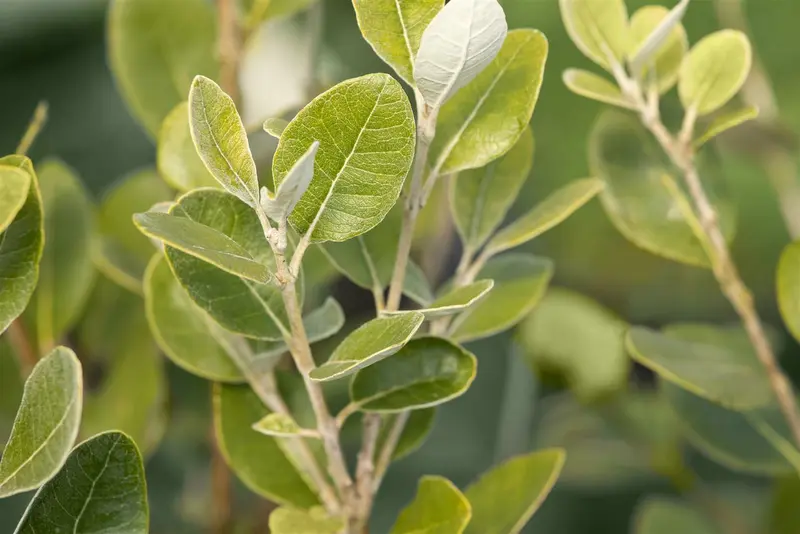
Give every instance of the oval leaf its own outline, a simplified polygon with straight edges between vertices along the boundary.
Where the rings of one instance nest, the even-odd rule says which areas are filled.
[[[372,229],[385,217],[396,201],[413,160],[415,137],[414,119],[407,96],[398,82],[386,74],[373,74],[342,82],[316,98],[296,115],[283,132],[273,160],[273,176],[277,189],[286,178],[289,171],[316,140],[320,145],[316,158],[315,173],[307,193],[300,200],[290,218],[290,222],[302,234],[312,232],[312,241],[343,241]]]
[[[286,507],[282,507],[273,511],[269,517],[269,524],[270,532],[274,534],[339,534],[345,526],[341,518],[330,517],[323,507],[313,507],[307,510]]]
[[[513,458],[487,472],[478,480],[467,488],[465,494],[472,507],[473,516],[465,532],[467,534],[516,534],[520,532],[547,496],[558,478],[565,461],[565,452],[560,449],[548,449]]]
[[[453,483],[443,477],[435,476],[423,476],[420,480],[415,498],[400,514],[392,529],[390,534],[461,534],[469,523],[471,516],[471,507],[469,502]]]
[[[492,288],[494,284],[493,280],[480,280],[480,281],[457,288],[437,299],[425,308],[416,311],[424,314],[425,318],[429,320],[439,317],[447,316],[459,313],[478,303],[481,299],[487,295]],[[407,312],[387,312],[386,315],[401,314]]]
[[[362,411],[375,412],[393,412],[430,407],[446,402],[463,394],[469,387],[475,376],[477,362],[474,356],[460,347],[442,338],[427,337],[413,340],[391,357],[358,372],[350,386],[351,399]]]
[[[264,122],[263,127],[264,131],[276,139],[280,139],[289,122],[283,119],[277,118],[269,118]]]
[[[563,75],[563,80],[568,89],[580,96],[619,107],[634,110],[636,106],[628,100],[616,84],[600,76],[588,71],[577,69],[567,69]]]
[[[364,324],[349,335],[335,350],[328,361],[321,366],[312,370],[309,376],[312,380],[321,381],[329,381],[347,376],[361,369],[374,364],[394,354],[404,346],[418,330],[425,318],[420,312],[406,312],[394,316],[377,318]]]
[[[219,183],[210,173],[198,154],[191,136],[189,124],[189,107],[187,101],[182,101],[165,118],[159,131],[157,143],[157,167],[160,174],[167,183],[178,191],[184,192],[200,187],[218,187]]]
[[[752,47],[745,33],[733,30],[721,30],[705,37],[694,46],[681,66],[678,90],[681,101],[687,110],[694,109],[699,116],[708,114],[720,108],[737,94],[748,76],[752,63]]]
[[[759,114],[759,108],[752,106],[747,107],[729,112],[720,114],[709,124],[704,133],[699,136],[693,143],[694,150],[697,150],[711,140],[719,135],[744,123],[758,118]]]
[[[38,532],[71,532],[77,534],[91,534],[101,532],[123,532],[127,534],[147,534],[149,519],[146,482],[141,456],[134,442],[125,434],[118,432],[109,432],[94,437],[75,448],[61,471],[36,494],[14,534],[34,534]]]
[[[662,94],[670,90],[677,82],[682,62],[688,50],[688,38],[685,30],[680,22],[689,4],[689,0],[682,0],[671,11],[661,6],[647,6],[640,9],[632,16],[630,24],[631,39],[634,52],[630,61],[630,69],[647,87],[654,81],[658,91]]]
[[[5,165],[0,168],[0,232],[2,232],[9,226],[25,203],[28,196],[31,183],[31,177],[24,171],[18,168]]]
[[[652,497],[647,499],[636,508],[633,534],[671,534],[679,532],[689,534],[715,534],[719,531],[704,515],[688,505],[675,500],[662,497]]]
[[[548,42],[543,34],[534,30],[520,29],[509,32],[497,57],[469,84],[461,90],[443,106],[439,114],[436,129],[436,135],[430,149],[429,161],[436,174],[447,174],[469,169],[482,167],[509,151],[525,131],[533,113],[540,91],[544,68],[548,53]]]
[[[45,483],[59,471],[68,457],[78,433],[82,406],[82,371],[80,363],[74,353],[69,348],[59,347],[39,361],[26,381],[22,399],[9,440],[0,461],[0,498],[35,489]]]
[[[611,70],[612,61],[622,65],[630,47],[629,40],[628,15],[624,0],[560,0],[561,15],[568,34],[577,47],[590,59],[607,70]]]

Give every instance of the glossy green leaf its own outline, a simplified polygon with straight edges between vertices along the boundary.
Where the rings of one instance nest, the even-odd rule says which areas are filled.
[[[341,518],[330,517],[322,507],[313,507],[307,510],[287,507],[281,507],[271,513],[269,519],[270,532],[274,534],[339,534],[345,526]]]
[[[464,342],[487,337],[511,328],[524,318],[536,305],[544,294],[552,276],[554,267],[550,260],[526,254],[513,253],[497,257],[489,261],[479,274],[478,278],[488,278],[494,280],[494,288],[483,300],[466,311],[455,319],[450,330],[451,337],[457,341]]]
[[[562,19],[570,37],[580,51],[593,61],[607,70],[611,70],[611,61],[622,65],[630,48],[630,40],[627,9],[624,0],[559,0]]]
[[[420,480],[415,498],[400,514],[390,533],[391,534],[461,534],[469,522],[472,514],[470,503],[454,484],[445,478],[438,476],[423,476]]]
[[[450,291],[424,308],[419,310],[428,320],[440,317],[452,315],[463,312],[479,302],[488,294],[494,285],[493,280],[481,280],[471,284],[465,285]],[[405,312],[391,312],[386,314],[389,315]]]
[[[410,85],[414,85],[414,62],[423,33],[435,16],[444,6],[444,0],[416,0],[408,2],[399,2],[395,0],[354,0],[353,4],[360,29],[365,39],[372,47],[378,56],[394,69],[400,77]]]
[[[711,113],[722,107],[738,93],[749,74],[752,62],[752,48],[746,35],[740,31],[730,30],[721,30],[705,37],[693,47],[681,67],[678,89],[681,101],[686,110],[693,109],[700,116]]]
[[[269,118],[264,122],[263,127],[264,131],[266,132],[276,139],[280,139],[289,122],[283,119],[277,118]]]
[[[576,395],[583,400],[592,400],[607,396],[624,389],[628,381],[629,360],[624,347],[625,323],[610,311],[588,297],[563,289],[554,288],[549,290],[535,310],[519,325],[517,332],[528,361],[533,366],[548,372],[555,372],[563,375]]]
[[[436,174],[446,174],[482,167],[508,152],[516,143],[527,128],[537,102],[548,52],[548,42],[543,34],[535,30],[520,29],[509,32],[498,55],[473,81],[456,93],[442,108],[437,120],[436,135],[430,150],[429,160]]]
[[[147,265],[154,251],[154,244],[136,228],[132,220],[133,214],[147,211],[154,205],[160,202],[172,200],[173,194],[156,173],[149,169],[132,174],[113,186],[101,201],[98,212],[97,223],[98,236],[93,249],[93,259],[96,267],[106,276],[123,287],[135,293],[142,293],[141,282]]]
[[[9,173],[15,174],[18,170],[23,172],[29,177],[30,185],[26,199],[13,220],[0,235],[0,278],[3,282],[0,286],[0,333],[4,332],[12,322],[24,311],[34,291],[39,275],[39,262],[43,253],[44,235],[42,204],[38,182],[32,165],[29,159],[17,155],[0,158],[0,171],[7,169]]]
[[[487,249],[496,254],[524,244],[556,226],[565,220],[576,211],[603,190],[605,184],[595,177],[575,181],[561,188],[553,193],[527,213],[504,228],[493,237],[487,245]]]
[[[231,469],[250,490],[274,502],[306,508],[318,504],[317,498],[284,454],[274,438],[253,431],[251,426],[269,413],[255,394],[249,387],[217,384],[214,391],[214,417],[217,442]]]
[[[128,534],[147,534],[149,519],[146,482],[141,456],[134,442],[125,434],[118,432],[109,432],[94,437],[75,448],[61,471],[35,495],[14,534],[34,534],[42,532],[71,532],[75,534],[93,534],[101,532],[118,532]]]
[[[26,381],[22,399],[9,440],[0,460],[0,498],[35,489],[45,483],[60,470],[67,458],[77,436],[81,416],[83,383],[81,365],[74,353],[66,347],[59,347],[39,361]]]
[[[391,357],[358,372],[350,386],[351,399],[363,411],[389,413],[434,406],[456,398],[468,389],[475,376],[477,361],[473,355],[454,343],[441,338],[426,337],[413,340]]]
[[[411,411],[392,455],[392,461],[396,461],[407,456],[417,450],[424,443],[431,431],[435,422],[436,408],[428,408]],[[381,450],[397,418],[402,416],[402,414],[384,414],[383,421],[377,443],[378,450]]]
[[[704,132],[698,138],[693,141],[693,147],[697,150],[710,141],[719,135],[744,123],[758,118],[759,112],[759,108],[752,105],[729,112],[720,114],[708,125]]]
[[[269,218],[279,223],[287,218],[294,209],[297,203],[310,185],[314,172],[315,157],[320,143],[315,141],[288,172],[285,178],[277,188],[273,197],[264,186],[261,190],[260,204]]]
[[[787,477],[776,482],[773,494],[773,499],[770,512],[768,533],[777,534],[791,534],[800,531],[800,510],[797,506],[798,499],[800,498],[800,479],[796,477]]]
[[[776,274],[777,294],[778,303],[783,320],[789,330],[796,339],[800,339],[800,242],[795,242],[785,247],[781,255]]]
[[[594,100],[619,107],[629,109],[635,109],[635,105],[628,100],[623,94],[619,87],[613,82],[592,72],[578,69],[568,69],[563,74],[563,81],[569,90],[578,95]]]
[[[667,327],[663,333],[640,327],[634,327],[629,331],[626,341],[626,346],[632,358],[663,378],[697,395],[730,409],[741,410],[763,406],[774,399],[768,376],[749,343],[745,333],[739,328],[725,329],[699,324],[686,324]]]
[[[289,221],[302,234],[312,231],[312,241],[342,241],[364,233],[376,226],[384,218],[395,203],[414,157],[415,129],[410,103],[398,81],[385,74],[372,74],[342,82],[319,96],[298,113],[283,132],[273,160],[273,176],[277,189],[286,178],[289,171],[315,141],[321,142],[316,160],[314,177],[307,192],[298,203]]]
[[[689,505],[671,498],[659,497],[650,497],[637,506],[633,522],[634,526],[633,534],[672,534],[676,533],[693,534],[717,534],[718,530],[705,516]]]
[[[465,494],[472,506],[473,516],[465,532],[467,534],[516,534],[520,532],[547,496],[558,478],[565,461],[565,452],[561,449],[548,449],[513,458],[483,474],[478,480],[467,488]]]
[[[189,122],[191,135],[198,153],[208,170],[224,189],[252,207],[258,206],[259,194],[259,186],[256,169],[247,138],[247,133],[233,101],[214,81],[202,76],[196,76],[192,83],[189,95]]]
[[[430,108],[439,109],[443,103],[475,78],[497,55],[508,32],[508,27],[503,9],[496,0],[450,0],[434,17],[423,31],[416,57],[413,64],[413,75],[416,87]]]
[[[630,62],[632,72],[648,87],[652,81],[660,93],[667,93],[677,82],[682,62],[688,50],[688,36],[680,21],[688,6],[690,0],[682,0],[672,10],[659,6],[646,6],[635,12],[630,21],[630,32],[632,51]]]
[[[216,78],[218,71],[216,48],[217,36],[212,6],[202,0],[177,0],[166,2],[159,0],[114,0],[111,4],[108,20],[108,33],[109,63],[116,82],[130,110],[152,137],[156,138],[163,120],[177,104],[185,100],[193,78],[199,74]]]
[[[238,382],[243,380],[242,374],[223,345],[218,342],[211,319],[191,300],[177,281],[161,255],[155,255],[152,260],[145,275],[144,286],[146,313],[151,332],[163,352],[176,364],[187,371],[207,379],[224,382]]]
[[[482,168],[463,172],[451,180],[450,195],[450,203],[454,222],[465,247],[476,250],[484,244],[501,223],[516,199],[523,184],[530,173],[534,151],[534,138],[529,127],[508,153]]]
[[[287,323],[280,290],[276,285],[261,284],[236,276],[167,245],[166,256],[176,277],[195,303],[226,329],[250,337],[271,340],[280,340]],[[255,211],[235,197],[222,191],[206,189],[190,192],[182,197],[172,211],[172,215],[185,217],[221,232],[247,251],[255,261],[267,266],[268,270],[274,270],[274,259]]]
[[[29,174],[20,169],[5,165],[0,168],[0,232],[2,232],[9,226],[25,203],[27,199],[32,179]]]
[[[391,316],[378,318],[366,323],[347,336],[335,350],[327,362],[311,371],[309,376],[312,380],[321,381],[327,381],[342,378],[368,366],[372,365],[396,353],[410,340],[422,324],[424,317],[421,313],[414,311]]]
[[[200,187],[219,187],[219,183],[210,173],[198,154],[191,136],[189,124],[189,111],[188,102],[184,100],[177,105],[165,118],[159,130],[157,142],[157,167],[160,174],[167,183],[177,190],[183,192]]]

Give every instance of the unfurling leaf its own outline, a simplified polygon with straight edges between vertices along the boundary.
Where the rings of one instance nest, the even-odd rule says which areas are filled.
[[[361,369],[374,364],[394,354],[404,346],[418,330],[425,318],[420,312],[405,312],[391,317],[383,317],[375,319],[366,323],[353,332],[339,345],[325,364],[314,369],[309,375],[312,380],[323,381],[333,380],[347,376]]]
[[[425,337],[413,340],[392,356],[378,363],[360,370],[353,380],[350,389],[352,401],[363,411],[390,413],[430,407],[446,402],[463,394],[469,387],[475,376],[477,362],[474,356],[459,346],[445,339],[432,337]]]
[[[647,6],[640,9],[631,17],[630,28],[633,52],[629,61],[631,71],[648,87],[650,80],[654,81],[659,92],[665,93],[672,88],[677,81],[682,61],[688,49],[688,37],[681,21],[691,0],[682,0],[671,11],[661,6]]]
[[[439,11],[423,32],[413,69],[414,80],[427,105],[433,109],[437,109],[460,89],[468,84],[495,58],[502,46],[508,31],[504,10],[496,0],[451,0]]]
[[[706,115],[719,109],[738,93],[749,74],[752,62],[752,48],[749,40],[744,33],[732,30],[721,30],[705,37],[693,47],[681,66],[678,91],[682,104],[688,110],[692,109],[700,116]]]
[[[611,70],[612,61],[622,65],[630,48],[630,40],[628,22],[628,15],[624,0],[560,0],[561,15],[569,36],[578,48],[582,52],[590,59],[607,70]]]
[[[635,105],[627,99],[617,85],[603,77],[588,71],[576,69],[567,69],[563,75],[563,80],[568,89],[578,95],[594,100],[627,109],[635,109]]]
[[[39,532],[71,532],[75,534],[92,534],[102,532],[118,532],[128,534],[148,534],[149,511],[144,470],[141,456],[134,442],[125,434],[118,432],[110,432],[95,436],[76,447],[72,452],[62,470],[35,495],[14,534],[35,534]]]
[[[325,509],[319,506],[308,509],[302,509],[287,507],[281,507],[275,510],[270,514],[269,521],[270,532],[274,534],[339,534],[344,527],[343,519],[329,516]]]
[[[443,477],[435,476],[425,476],[420,479],[416,497],[400,514],[390,534],[461,534],[469,523],[471,516],[471,507],[469,502],[453,483]]]
[[[743,108],[732,111],[726,113],[722,113],[718,116],[709,124],[704,133],[699,136],[693,143],[694,150],[698,150],[705,144],[719,135],[744,123],[757,118],[759,114],[759,108],[752,106],[748,106]]]
[[[15,419],[13,429],[0,461],[0,498],[6,497],[37,488],[46,482],[60,470],[67,459],[77,436],[81,417],[83,388],[81,363],[69,348],[59,347],[38,362],[25,384],[22,400]]]
[[[159,131],[157,143],[157,166],[159,173],[168,184],[179,191],[185,192],[200,187],[216,187],[220,185],[208,170],[199,155],[192,139],[189,124],[189,109],[187,101],[182,101],[165,118]]]
[[[320,144],[316,140],[288,172],[283,181],[279,184],[274,197],[269,194],[266,188],[261,189],[260,203],[268,217],[277,222],[285,220],[292,212],[300,199],[309,187],[314,174],[314,167],[315,157]]]
[[[633,534],[670,534],[679,532],[689,534],[716,534],[719,530],[704,515],[689,505],[673,499],[662,497],[650,497],[637,506],[633,522]]]
[[[283,119],[277,118],[269,118],[264,122],[263,127],[264,131],[276,139],[280,139],[289,122]]]
[[[21,169],[5,165],[0,168],[0,234],[9,226],[25,203],[31,184],[32,179],[28,173]]]
[[[277,190],[297,162],[315,141],[321,143],[316,157],[314,175],[306,195],[300,200],[288,219],[301,234],[312,232],[312,241],[343,241],[367,232],[383,220],[395,203],[414,157],[415,129],[410,103],[398,81],[385,74],[372,74],[342,82],[316,98],[296,115],[283,132],[273,160],[273,176]]]
[[[424,308],[417,311],[423,314],[427,320],[459,313],[476,304],[489,293],[494,284],[493,280],[480,280],[480,281],[453,289]],[[387,312],[386,315],[395,315],[407,312]]]

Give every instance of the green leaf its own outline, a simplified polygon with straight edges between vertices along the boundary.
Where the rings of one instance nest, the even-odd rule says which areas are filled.
[[[515,534],[519,533],[542,503],[554,485],[564,464],[565,454],[562,449],[548,449],[513,458],[487,472],[478,480],[467,488],[465,494],[472,506],[473,516],[465,532],[467,534]]]
[[[516,199],[523,184],[530,173],[534,151],[534,139],[531,131],[528,127],[513,147],[508,153],[484,167],[463,172],[451,180],[450,195],[450,204],[455,224],[464,245],[473,250],[479,249],[499,226]]]
[[[403,294],[421,306],[428,306],[435,298],[429,281],[425,273],[420,266],[411,260],[408,261],[403,287]]]
[[[2,232],[9,226],[25,203],[30,189],[31,181],[30,175],[26,172],[20,169],[5,165],[0,168],[0,232]]]
[[[252,424],[270,413],[249,387],[216,384],[214,391],[214,417],[217,442],[228,464],[241,481],[254,493],[280,504],[292,505],[305,508],[318,504],[317,498],[281,450],[276,439],[253,431]]]
[[[299,200],[307,190],[313,177],[315,157],[320,143],[315,141],[288,172],[285,178],[278,187],[274,197],[270,195],[266,187],[262,187],[260,203],[269,218],[279,223],[284,220],[291,214]]]
[[[264,122],[263,127],[264,131],[276,139],[280,139],[289,122],[283,119],[277,118],[269,118]]]
[[[154,205],[160,202],[172,200],[173,194],[156,173],[151,170],[143,170],[130,175],[114,186],[104,197],[100,204],[97,220],[97,229],[99,234],[93,248],[93,259],[96,267],[106,276],[123,287],[135,293],[142,293],[142,279],[147,265],[154,251],[154,244],[137,229],[132,220],[135,213],[148,211]]]
[[[301,234],[312,232],[312,241],[342,241],[367,232],[383,220],[396,201],[413,160],[415,137],[415,129],[411,106],[405,93],[397,81],[385,74],[373,74],[342,82],[319,96],[298,113],[283,132],[273,160],[273,176],[277,189],[286,178],[289,171],[316,140],[320,142],[315,165],[315,173],[309,188],[292,213],[290,221]]]
[[[210,318],[189,297],[177,281],[161,255],[155,255],[152,260],[145,274],[144,286],[146,314],[152,334],[162,351],[178,366],[189,372],[207,379],[224,382],[238,382],[243,381],[242,373],[231,358],[225,347],[215,336],[215,329]]]
[[[630,40],[627,11],[624,0],[560,0],[561,15],[568,34],[578,49],[590,59],[607,70],[611,70],[611,61],[622,65],[630,48]]]
[[[14,219],[0,235],[0,278],[3,282],[0,286],[0,333],[4,332],[8,327],[25,309],[34,291],[39,275],[39,263],[43,252],[44,234],[42,204],[37,178],[30,160],[22,156],[13,155],[0,158],[0,172],[14,174],[18,171],[24,172],[29,178],[30,184],[25,202],[18,211]]]
[[[208,170],[222,187],[250,206],[255,208],[259,200],[259,187],[255,163],[251,154],[247,138],[247,133],[233,101],[214,81],[202,76],[197,76],[192,83],[189,95],[189,122],[191,135],[198,153]]]
[[[564,289],[552,288],[544,297],[539,305],[519,326],[517,331],[527,359],[532,366],[548,372],[554,371],[565,376],[570,388],[581,400],[589,401],[605,397],[624,389],[628,381],[629,361],[624,347],[625,323],[610,311],[588,297]]]
[[[274,534],[339,534],[345,526],[341,518],[330,517],[323,507],[313,507],[307,510],[285,507],[280,507],[271,513],[269,519],[270,532]]]
[[[796,339],[800,339],[800,242],[795,242],[785,247],[781,255],[776,274],[777,296],[778,303],[782,317],[788,329]]]
[[[426,337],[410,341],[398,352],[391,357],[359,371],[351,383],[350,390],[352,400],[362,411],[390,413],[429,407],[444,403],[461,395],[468,389],[475,376],[477,361],[473,355],[454,343],[442,338]]]
[[[595,177],[575,181],[561,188],[553,193],[527,213],[500,231],[489,241],[487,248],[493,255],[524,244],[556,226],[565,220],[576,211],[603,190],[605,184]]]
[[[132,113],[152,137],[156,137],[163,120],[178,103],[185,100],[193,77],[198,74],[216,77],[219,69],[216,52],[216,26],[212,7],[202,0],[180,0],[165,2],[158,0],[114,0],[110,7],[107,30],[110,68],[122,95]]]
[[[389,317],[382,317],[369,321],[347,336],[335,350],[327,362],[308,373],[311,379],[317,381],[327,381],[342,378],[368,366],[372,365],[394,354],[405,346],[422,324],[424,317],[422,313],[414,311],[403,313]]]
[[[70,331],[78,319],[90,294],[95,274],[91,258],[91,247],[94,231],[94,209],[86,191],[73,171],[61,162],[52,160],[43,164],[39,169],[39,182],[44,210],[45,244],[40,264],[39,282],[30,305],[31,320],[27,323],[35,327],[38,344],[41,350],[49,350]]]
[[[416,87],[430,108],[439,109],[443,103],[474,79],[497,55],[508,32],[508,27],[503,9],[496,0],[450,0],[435,16],[423,31],[413,67],[413,75]]]
[[[444,6],[444,0],[416,0],[408,2],[398,2],[394,0],[354,0],[353,4],[361,33],[379,57],[392,67],[403,80],[410,85],[414,86],[414,63],[423,33],[435,16]]]
[[[69,348],[59,347],[39,361],[26,381],[22,398],[8,443],[0,460],[0,498],[6,497],[37,488],[46,482],[58,472],[66,461],[78,433],[82,404],[82,374],[80,362]]]
[[[635,109],[635,105],[628,100],[616,84],[592,72],[578,69],[568,69],[563,74],[563,81],[569,90],[578,95],[594,100],[627,109]]]
[[[428,408],[411,411],[392,455],[392,461],[396,461],[407,456],[418,449],[424,443],[433,427],[435,420],[436,412],[436,408]],[[385,414],[384,416],[377,443],[377,449],[381,450],[397,418],[402,416],[402,414]]]
[[[308,432],[316,432],[301,428],[291,415],[287,414],[271,413],[252,425],[253,430],[265,435],[276,437],[296,437],[304,434]]]
[[[316,0],[240,0],[242,5],[242,12],[247,14],[246,19],[246,24],[252,28],[267,20],[278,18],[287,18],[301,11],[308,9]]]
[[[662,95],[667,92],[677,83],[682,62],[688,50],[688,38],[685,30],[680,22],[689,4],[689,0],[682,0],[671,11],[662,6],[646,6],[635,12],[630,21],[630,35],[633,52],[630,59],[631,71],[649,88],[651,80]]]
[[[3,449],[10,435],[17,409],[23,394],[24,385],[17,359],[10,345],[3,337],[0,341],[0,452]]]
[[[169,185],[179,191],[185,192],[200,187],[219,187],[219,183],[210,173],[198,154],[191,136],[189,124],[189,111],[188,102],[184,100],[177,105],[165,118],[160,128],[157,141],[157,167],[160,174]]]
[[[94,437],[75,448],[62,470],[35,495],[14,534],[35,534],[39,532],[71,532],[77,534],[92,534],[102,532],[118,532],[128,534],[147,534],[149,519],[146,482],[141,456],[134,442],[125,434],[118,432],[109,432]]]
[[[454,289],[437,299],[425,308],[418,310],[428,320],[440,317],[452,315],[460,313],[476,304],[488,294],[492,288],[494,284],[493,280],[482,280]],[[406,312],[385,312],[386,315],[400,314]]]
[[[543,34],[535,30],[520,29],[509,32],[500,51],[492,62],[470,83],[453,96],[442,108],[438,118],[435,137],[430,150],[429,161],[436,174],[447,174],[469,169],[482,167],[508,152],[517,142],[526,130],[538,98],[548,51],[548,42]]]
[[[787,477],[776,482],[770,514],[768,532],[775,534],[792,534],[800,530],[800,510],[796,505],[800,496],[800,480],[796,477]]]
[[[743,85],[749,73],[752,62],[752,47],[746,35],[740,31],[730,30],[721,30],[705,37],[694,46],[681,66],[678,90],[682,104],[688,110],[692,109],[700,116],[706,115],[720,108],[736,95]]]
[[[461,343],[491,336],[511,328],[524,318],[536,305],[544,294],[553,273],[553,265],[550,260],[526,254],[514,253],[492,258],[480,272],[478,277],[494,279],[493,290],[481,301],[456,318],[452,324],[450,334],[453,339]]]
[[[739,328],[725,329],[699,324],[685,324],[667,327],[663,333],[640,327],[634,327],[629,331],[626,341],[626,346],[632,358],[663,378],[695,394],[729,409],[742,410],[763,406],[771,402],[774,398],[767,374],[749,343],[746,334]]]
[[[416,497],[400,514],[392,529],[390,534],[461,534],[469,522],[472,514],[470,503],[452,482],[440,476],[424,476],[420,479]]]
[[[226,272],[206,262],[167,245],[165,252],[168,261],[178,280],[195,303],[223,327],[233,332],[260,339],[279,340],[283,338],[282,331],[288,325],[279,287],[274,285],[257,283]],[[182,216],[221,232],[247,251],[256,262],[267,266],[267,270],[274,270],[274,259],[255,211],[232,195],[217,190],[206,189],[192,191],[180,198],[177,206],[173,208],[172,215]]]
[[[634,534],[672,534],[676,533],[691,534],[715,534],[719,531],[705,516],[687,504],[671,498],[659,497],[650,497],[637,506],[634,519]]]
[[[708,125],[704,133],[693,141],[693,148],[697,150],[719,135],[744,123],[758,118],[760,109],[752,105],[729,112],[720,114]]]

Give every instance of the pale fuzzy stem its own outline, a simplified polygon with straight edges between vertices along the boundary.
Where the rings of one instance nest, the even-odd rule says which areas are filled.
[[[356,476],[359,499],[359,508],[356,514],[358,521],[356,525],[356,532],[361,532],[368,522],[375,493],[373,489],[373,480],[375,472],[375,457],[378,438],[381,426],[381,418],[379,414],[369,413],[364,415],[362,440],[363,444],[358,456]]]
[[[237,8],[235,0],[217,0],[218,26],[219,30],[218,45],[218,52],[220,63],[220,84],[224,91],[232,98],[234,102],[239,103],[239,88],[238,77],[241,58],[241,32],[237,19]]]

